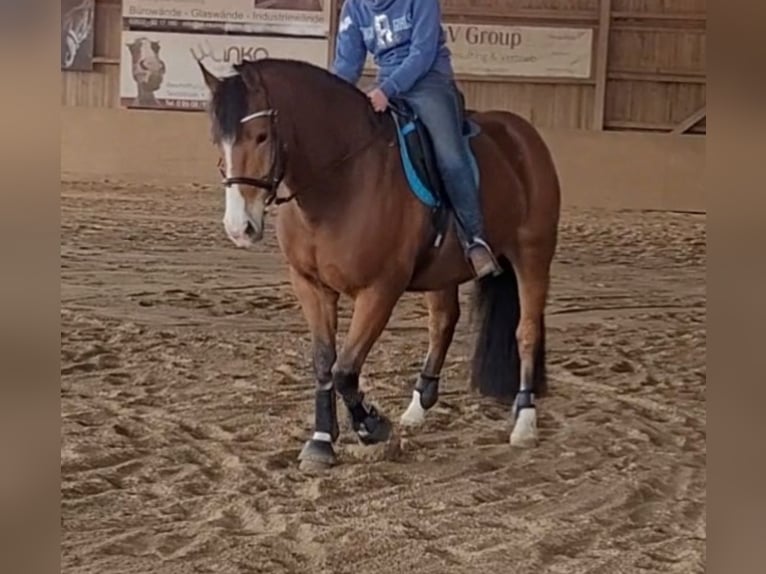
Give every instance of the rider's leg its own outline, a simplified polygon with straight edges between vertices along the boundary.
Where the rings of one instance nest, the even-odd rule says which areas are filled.
[[[403,98],[407,101],[426,126],[433,142],[437,161],[446,190],[463,232],[461,240],[477,277],[501,272],[486,240],[479,196],[473,175],[468,144],[462,133],[463,121],[458,93],[452,80],[433,72],[419,81]]]

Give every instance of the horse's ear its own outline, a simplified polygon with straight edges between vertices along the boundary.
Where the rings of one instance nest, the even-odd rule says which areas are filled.
[[[209,71],[206,68],[198,58],[197,62],[200,69],[202,73],[205,83],[210,91],[211,93],[215,93],[219,86],[222,81],[214,75]]]

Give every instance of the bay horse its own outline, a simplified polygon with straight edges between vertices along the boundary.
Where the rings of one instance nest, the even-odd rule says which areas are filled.
[[[393,113],[375,113],[363,92],[323,68],[299,61],[272,58],[235,64],[233,74],[219,79],[198,62],[210,94],[209,108],[213,142],[218,150],[226,201],[223,223],[228,237],[237,247],[250,248],[263,237],[266,205],[277,203],[276,233],[280,249],[288,264],[291,283],[310,331],[315,379],[315,429],[299,456],[301,467],[328,467],[338,462],[333,445],[339,435],[335,393],[342,398],[359,441],[367,445],[389,440],[392,424],[359,387],[359,376],[371,348],[382,333],[398,300],[406,292],[424,292],[428,311],[429,346],[409,405],[400,420],[403,425],[419,425],[438,399],[440,374],[460,315],[458,286],[475,279],[461,248],[451,216],[441,243],[435,247],[433,210],[416,197],[405,172]],[[556,247],[560,206],[559,182],[551,154],[536,129],[522,117],[503,111],[464,111],[479,129],[470,140],[481,180],[480,197],[488,237],[504,272],[476,280],[475,301],[478,323],[470,386],[481,394],[511,405],[511,446],[530,447],[537,443],[536,398],[546,393],[544,313],[549,286],[549,271]],[[343,347],[336,351],[337,307],[340,295],[353,298],[353,315]]]

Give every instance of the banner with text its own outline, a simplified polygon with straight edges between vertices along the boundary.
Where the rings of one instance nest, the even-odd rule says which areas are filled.
[[[444,23],[447,45],[451,52],[455,74],[477,76],[546,77],[586,79],[591,77],[593,36],[593,30],[589,28],[562,28],[527,26],[509,26]],[[375,69],[372,59],[368,58],[366,65],[368,72]]]
[[[123,53],[121,59],[120,82],[120,99],[123,106],[135,108],[184,109],[205,109],[209,94],[197,62],[198,58],[210,72],[219,77],[233,73],[232,65],[242,61],[272,57],[302,60],[326,68],[328,43],[327,39],[166,33],[125,30],[122,34]]]
[[[196,32],[235,33],[276,33],[301,36],[329,37],[330,28],[330,14],[331,0],[122,0],[122,13],[129,29]]]

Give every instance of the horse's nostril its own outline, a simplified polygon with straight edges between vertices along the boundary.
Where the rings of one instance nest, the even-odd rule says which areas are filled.
[[[245,229],[245,234],[250,237],[252,237],[257,234],[256,233],[255,227],[251,224],[253,223],[248,222]]]

